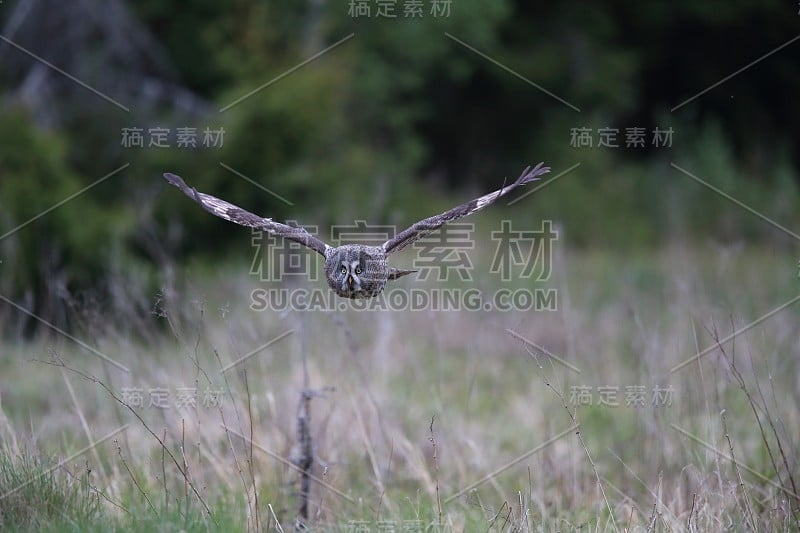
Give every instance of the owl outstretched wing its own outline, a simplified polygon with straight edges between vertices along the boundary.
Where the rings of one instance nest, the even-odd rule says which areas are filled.
[[[446,223],[472,214],[490,205],[500,197],[520,186],[539,179],[540,176],[549,172],[551,168],[543,166],[542,162],[532,169],[529,165],[514,183],[489,194],[480,197],[458,206],[443,213],[419,221],[384,243],[383,248],[387,254],[400,251],[420,238],[439,228]]]
[[[309,233],[303,228],[295,227],[276,222],[269,218],[261,217],[223,200],[207,194],[199,192],[185,183],[180,176],[164,172],[163,176],[170,184],[174,185],[199,204],[207,211],[219,217],[243,226],[259,229],[304,245],[324,256],[328,245],[318,238]]]

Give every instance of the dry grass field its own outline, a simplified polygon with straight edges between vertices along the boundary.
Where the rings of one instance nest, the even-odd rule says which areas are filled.
[[[176,271],[152,310],[160,326],[148,335],[95,328],[96,334],[73,339],[56,334],[33,341],[4,342],[0,364],[0,432],[2,439],[0,522],[11,528],[54,530],[291,530],[303,506],[302,477],[309,485],[306,527],[322,531],[702,531],[722,530],[797,531],[800,520],[798,449],[800,442],[800,353],[797,257],[784,249],[709,245],[701,247],[674,246],[650,253],[557,250],[548,287],[557,289],[556,310],[461,311],[252,311],[249,294],[261,284],[242,267],[211,273],[189,268]],[[497,282],[477,274],[471,283],[449,282],[445,285],[493,291]],[[396,288],[439,288],[435,281],[416,282],[408,276]],[[88,314],[86,332],[104,317]],[[478,254],[476,273],[491,259]],[[137,279],[119,291],[137,291]]]

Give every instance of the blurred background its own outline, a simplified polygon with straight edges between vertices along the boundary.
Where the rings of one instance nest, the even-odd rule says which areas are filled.
[[[318,225],[324,237],[330,224],[356,219],[403,225],[498,186],[527,165],[543,161],[554,169],[547,179],[559,179],[511,212],[523,220],[551,219],[560,224],[562,242],[569,247],[618,251],[651,250],[671,244],[700,248],[750,244],[796,248],[795,238],[710,189],[714,186],[786,228],[799,227],[796,125],[800,122],[798,53],[798,6],[788,2],[621,2],[535,5],[515,0],[438,2],[246,2],[76,1],[67,9],[53,0],[33,0],[0,4],[0,293],[60,327],[77,327],[75,310],[90,302],[150,308],[167,264],[193,262],[214,269],[249,260],[247,232],[209,216],[161,180],[164,170],[178,173],[194,186],[268,216]],[[0,305],[3,332],[33,334],[38,323],[9,305]],[[238,174],[269,188],[269,195]]]
[[[353,520],[421,520],[457,531],[587,529],[796,531],[800,523],[798,458],[800,383],[797,291],[800,253],[800,153],[796,137],[800,116],[800,4],[776,1],[541,3],[499,0],[108,1],[4,0],[0,2],[0,441],[0,528],[53,530],[209,530],[266,530],[271,520],[341,530]],[[465,221],[475,223],[472,278],[397,280],[396,291],[554,289],[555,305],[548,309],[295,312],[251,309],[252,294],[265,286],[252,269],[263,245],[252,232],[210,215],[162,179],[164,171],[182,175],[190,185],[259,214],[314,227],[329,242],[333,225],[359,221],[401,227],[491,191],[542,160],[553,172]],[[517,263],[509,280],[491,276],[492,232],[503,219],[519,229],[555,228],[548,280],[526,278]],[[298,497],[298,463],[340,492],[313,483],[310,500]],[[297,286],[327,290],[324,281],[301,276]],[[398,254],[392,264],[410,269],[412,257]]]

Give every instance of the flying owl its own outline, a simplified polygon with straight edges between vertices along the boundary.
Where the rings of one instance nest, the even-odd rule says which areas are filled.
[[[291,226],[258,216],[230,203],[190,187],[179,176],[169,173],[163,175],[168,182],[177,187],[207,211],[217,216],[240,225],[261,230],[307,246],[325,257],[324,269],[328,285],[339,296],[352,299],[374,297],[382,292],[387,282],[415,272],[391,267],[387,264],[387,256],[399,251],[448,222],[470,215],[490,205],[500,197],[520,186],[539,179],[541,175],[549,172],[550,168],[540,163],[534,167],[527,167],[515,182],[496,191],[472,200],[447,211],[419,221],[379,246],[369,246],[358,244],[348,244],[332,247],[302,228]]]

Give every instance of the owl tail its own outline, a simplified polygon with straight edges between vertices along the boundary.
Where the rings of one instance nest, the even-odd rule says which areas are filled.
[[[407,270],[399,269],[392,267],[389,272],[388,279],[391,280],[395,280],[406,275],[411,274],[417,272],[417,270]]]

